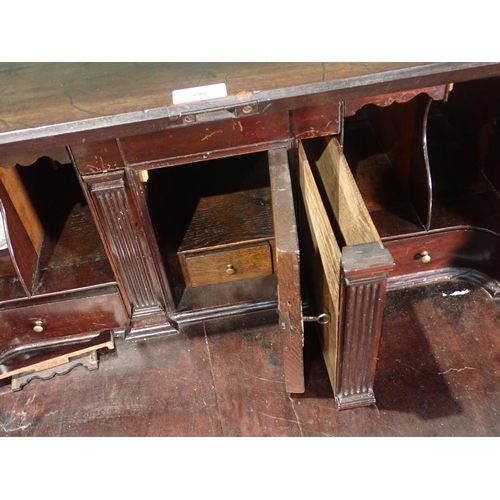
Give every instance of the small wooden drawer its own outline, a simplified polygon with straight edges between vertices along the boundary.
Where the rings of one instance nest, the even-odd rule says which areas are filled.
[[[435,274],[439,279],[440,271],[458,269],[465,275],[468,270],[474,270],[496,279],[500,278],[500,238],[497,233],[475,227],[456,226],[451,228],[436,229],[422,234],[416,234],[403,237],[398,236],[384,241],[385,247],[390,250],[395,262],[395,269],[390,273],[389,286],[405,285],[429,280],[429,274]]]
[[[269,242],[264,242],[260,244],[248,247],[240,247],[227,250],[215,251],[206,253],[186,255],[186,268],[191,286],[196,287],[236,281],[241,280],[265,276],[273,274],[272,254]]]
[[[0,311],[0,335],[7,350],[11,348],[48,341],[56,338],[77,335],[87,335],[109,329],[124,329],[128,324],[128,318],[118,292],[115,288],[108,287],[98,292],[94,291],[92,295],[67,297],[49,302],[29,304],[30,300],[22,302],[27,304]]]

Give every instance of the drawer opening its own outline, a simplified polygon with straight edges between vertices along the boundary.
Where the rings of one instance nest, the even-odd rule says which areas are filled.
[[[406,103],[395,103],[385,108],[369,105],[345,119],[344,152],[371,216],[386,246],[394,256],[396,265],[391,275],[390,286],[399,286],[449,275],[463,274],[464,279],[479,280],[488,292],[495,296],[499,294],[500,263],[497,250],[500,244],[500,198],[498,192],[500,185],[500,128],[498,120],[500,105],[500,78],[493,78],[455,84],[446,100],[428,100],[426,109],[418,100],[421,96]],[[423,151],[428,160],[423,164],[415,161],[416,155]],[[403,150],[407,150],[405,163],[401,162]],[[394,149],[402,151],[396,156]]]
[[[267,151],[219,159],[149,170],[147,184],[148,207],[165,269],[178,311],[217,306],[238,302],[244,302],[275,298],[276,279],[274,275],[274,233],[269,168]]]
[[[2,220],[7,242],[7,249],[0,249],[0,299],[5,300],[58,292],[114,282],[114,277],[90,210],[70,160],[65,163],[53,160],[47,156],[42,156],[35,163],[25,166],[18,165],[0,169],[0,192]]]

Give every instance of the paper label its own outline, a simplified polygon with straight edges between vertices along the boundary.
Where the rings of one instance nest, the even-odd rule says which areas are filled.
[[[228,96],[227,95],[226,83],[215,84],[184,89],[174,90],[172,93],[173,104],[179,104],[219,98]]]

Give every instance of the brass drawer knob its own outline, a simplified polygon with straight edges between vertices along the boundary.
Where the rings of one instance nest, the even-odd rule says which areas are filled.
[[[228,264],[226,270],[226,274],[231,275],[235,274],[236,272],[232,264]]]
[[[423,250],[420,254],[422,263],[427,263],[431,261],[431,257],[428,252],[428,251]]]
[[[40,320],[36,320],[33,327],[33,331],[37,333],[39,333],[43,332],[43,322]]]

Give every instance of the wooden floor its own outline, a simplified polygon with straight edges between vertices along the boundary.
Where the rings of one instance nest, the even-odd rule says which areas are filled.
[[[457,280],[389,292],[386,307],[375,387],[377,406],[339,412],[336,408],[326,371],[312,330],[307,337],[307,389],[304,395],[292,396],[285,392],[279,334],[276,326],[256,326],[229,333],[219,332],[216,324],[208,325],[202,335],[157,339],[138,343],[116,342],[116,350],[101,354],[99,370],[89,371],[81,366],[49,380],[33,380],[18,392],[11,392],[8,384],[0,388],[0,436],[500,436],[500,305],[481,289]]]

